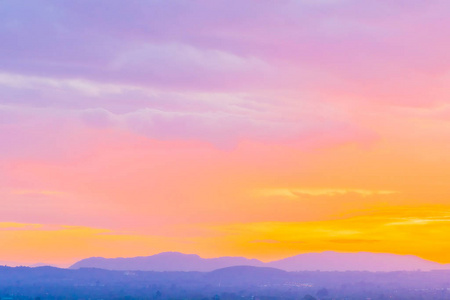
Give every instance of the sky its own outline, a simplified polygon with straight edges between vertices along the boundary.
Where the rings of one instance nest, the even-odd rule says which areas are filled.
[[[144,256],[169,251],[198,254],[203,257],[242,256],[269,261],[302,253],[327,251],[350,252],[364,251],[414,255],[442,263],[450,263],[450,34],[450,2],[445,0],[360,1],[356,0],[200,0],[196,1],[120,0],[4,0],[0,5],[0,260],[25,264],[44,262],[65,267],[87,256],[120,257]]]

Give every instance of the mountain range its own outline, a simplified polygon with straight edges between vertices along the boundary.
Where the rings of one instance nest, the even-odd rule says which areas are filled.
[[[274,268],[286,271],[369,271],[373,272],[410,271],[420,270],[424,271],[450,269],[450,264],[442,264],[424,259],[411,255],[400,255],[384,253],[359,252],[357,253],[342,253],[330,251],[318,253],[305,253],[279,260],[265,263],[256,259],[249,259],[242,257],[234,257],[202,258],[195,254],[185,254],[177,252],[165,252],[150,256],[146,256],[126,258],[114,258],[92,257],[81,260],[70,266],[70,269],[89,268],[96,268],[110,270],[149,271],[192,271],[207,272],[223,268],[235,266],[242,266],[265,267]]]

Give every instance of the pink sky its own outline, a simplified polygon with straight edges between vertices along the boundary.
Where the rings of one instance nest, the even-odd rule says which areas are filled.
[[[364,251],[411,254],[449,264],[450,176],[449,142],[450,136],[450,26],[448,1],[358,1],[354,0],[218,1],[34,1],[17,0],[0,3],[0,242],[0,260],[24,263],[44,262],[65,265],[88,256],[125,256],[148,255],[164,251],[178,251],[206,256],[237,255],[269,260],[306,252],[331,250],[347,252]]]

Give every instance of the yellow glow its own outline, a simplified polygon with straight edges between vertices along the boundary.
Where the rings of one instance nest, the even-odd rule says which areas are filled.
[[[398,206],[369,211],[357,216],[330,220],[302,222],[264,222],[221,224],[201,224],[179,227],[175,235],[169,236],[146,235],[129,232],[117,232],[110,230],[76,226],[42,226],[34,224],[0,223],[0,237],[8,246],[0,249],[0,254],[4,260],[19,261],[42,261],[64,265],[68,265],[75,260],[91,256],[103,256],[108,257],[149,255],[165,251],[178,251],[186,253],[197,253],[204,257],[215,257],[224,255],[245,256],[268,261],[302,253],[330,250],[349,252],[367,251],[417,255],[424,258],[444,263],[450,262],[450,254],[440,249],[450,249],[450,241],[445,238],[450,218],[450,207],[432,206],[402,207]],[[426,237],[427,243],[422,242]]]

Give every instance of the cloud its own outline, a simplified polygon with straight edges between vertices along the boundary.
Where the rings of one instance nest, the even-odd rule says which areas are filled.
[[[365,139],[370,136],[347,124],[331,120],[319,121],[307,116],[302,120],[293,121],[273,120],[269,118],[254,116],[236,115],[224,113],[207,113],[203,114],[167,112],[145,109],[124,116],[126,125],[136,131],[152,138],[161,139],[190,139],[207,141],[219,147],[227,147],[235,145],[242,140],[255,140],[261,142],[288,143],[317,147],[327,143],[328,138],[334,143]]]
[[[419,218],[415,217],[403,218],[398,218],[398,221],[396,221],[386,224],[389,226],[420,225],[425,225],[433,223],[441,223],[450,222],[450,216],[445,216],[441,217],[437,217]]]
[[[445,17],[450,8],[446,1],[412,1],[364,3],[357,1],[286,1],[280,2],[262,1],[219,1],[173,2],[132,0],[125,5],[119,1],[37,1],[31,4],[23,0],[3,5],[0,36],[5,46],[0,49],[0,60],[3,71],[19,74],[77,79],[81,78],[95,81],[183,90],[222,91],[247,91],[259,89],[296,91],[299,95],[306,90],[320,91],[335,100],[330,94],[372,102],[397,105],[427,105],[446,100],[434,91],[442,85],[440,79],[449,67],[449,46],[443,42],[448,34]]]
[[[180,92],[125,85],[115,85],[81,79],[71,79],[17,75],[6,73],[0,73],[0,86],[19,91],[27,90],[31,93],[20,98],[6,94],[1,99],[0,114],[4,115],[3,121],[3,134],[14,140],[10,145],[21,144],[20,140],[31,140],[25,136],[28,129],[34,140],[37,136],[33,131],[43,132],[39,140],[62,138],[61,142],[55,141],[46,144],[67,144],[61,131],[84,132],[88,130],[85,126],[100,129],[125,130],[154,139],[163,140],[193,140],[206,142],[222,149],[230,149],[243,141],[285,143],[306,148],[314,148],[343,143],[370,143],[375,138],[374,134],[349,122],[345,113],[321,104],[310,103],[307,99],[292,103],[280,100],[280,104],[274,103],[263,96],[234,93]]]
[[[64,192],[49,190],[15,190],[11,191],[11,194],[16,195],[22,195],[29,196],[27,195],[38,196],[47,196],[51,197],[54,196],[58,196],[65,195],[65,193]]]
[[[29,224],[10,222],[0,222],[0,229],[1,231],[8,230],[34,230],[39,229],[43,226],[39,224]]]
[[[302,196],[327,196],[331,197],[336,196],[340,196],[350,194],[366,197],[370,196],[383,195],[390,195],[398,193],[397,191],[385,190],[378,190],[356,189],[338,189],[328,188],[316,189],[294,188],[271,188],[267,189],[263,189],[254,191],[256,195],[266,197],[274,197],[278,196],[292,198],[298,198]]]

